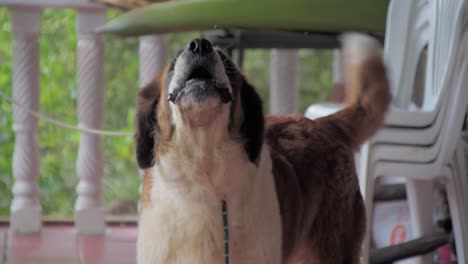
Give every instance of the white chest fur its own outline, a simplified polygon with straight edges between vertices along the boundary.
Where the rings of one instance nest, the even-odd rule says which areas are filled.
[[[160,165],[153,167],[154,182],[151,193],[152,207],[143,209],[140,216],[138,242],[138,264],[224,264],[223,242],[224,238],[222,217],[221,200],[226,197],[229,214],[229,231],[230,263],[281,264],[281,226],[278,202],[272,172],[270,155],[267,146],[263,147],[258,167],[247,161],[242,149],[235,144],[227,146],[212,157],[203,161],[175,159],[169,153],[161,159]]]

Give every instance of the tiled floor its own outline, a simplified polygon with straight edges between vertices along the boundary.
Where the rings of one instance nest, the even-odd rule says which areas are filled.
[[[136,226],[114,226],[108,227],[105,236],[77,236],[73,226],[67,226],[49,225],[44,226],[40,234],[34,235],[12,235],[6,226],[0,226],[0,263],[5,264],[67,264],[71,263],[76,264],[130,264],[135,263]]]

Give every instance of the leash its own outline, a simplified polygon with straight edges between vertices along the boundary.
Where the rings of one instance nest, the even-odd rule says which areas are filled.
[[[225,199],[223,199],[222,202],[222,216],[223,220],[224,238],[224,257],[225,261],[224,262],[225,264],[229,264],[229,238],[228,219],[228,213],[227,204]]]

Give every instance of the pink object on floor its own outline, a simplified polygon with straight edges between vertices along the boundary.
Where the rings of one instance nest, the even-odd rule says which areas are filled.
[[[121,264],[129,264],[136,263],[136,237],[137,231],[136,226],[109,226],[105,235],[101,236],[77,236],[74,227],[70,225],[65,226],[51,225],[44,226],[40,234],[30,235],[14,235],[4,226],[0,228],[0,263],[5,256],[8,264],[23,264],[36,263],[59,264]]]
[[[451,254],[451,250],[449,245],[446,245],[439,248],[438,251],[440,259],[440,264],[457,264],[457,262],[452,260]]]

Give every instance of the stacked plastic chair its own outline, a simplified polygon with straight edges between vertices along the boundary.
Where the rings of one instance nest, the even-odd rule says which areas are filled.
[[[458,263],[468,263],[468,182],[466,178],[463,152],[459,140],[468,101],[468,5],[465,0],[419,0],[415,1],[392,0],[388,9],[384,57],[388,68],[393,97],[392,107],[386,119],[385,127],[360,149],[358,170],[360,187],[366,203],[368,219],[372,218],[374,184],[379,177],[405,177],[411,218],[412,237],[417,238],[432,231],[432,181],[440,177],[446,185],[456,246]],[[422,101],[419,107],[412,103],[412,97],[418,86],[415,81],[420,74],[418,66],[423,52],[427,55],[426,71],[422,88]],[[310,118],[316,118],[334,112],[341,107],[336,104],[319,104],[308,107],[305,115]],[[368,231],[363,249],[363,263],[368,263],[370,236]],[[417,261],[421,263],[432,263],[430,256],[421,256]],[[368,220],[368,230],[371,224]]]

